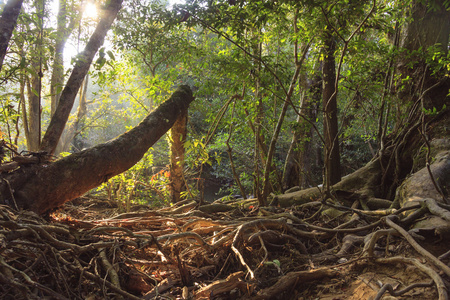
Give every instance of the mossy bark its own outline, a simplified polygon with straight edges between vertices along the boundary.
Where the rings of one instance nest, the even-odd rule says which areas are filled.
[[[353,173],[344,177],[341,181],[331,187],[332,194],[341,191],[356,193],[361,196],[368,199],[380,197],[378,191],[380,190],[379,186],[381,174],[381,170],[379,160],[375,159],[362,168],[359,169]],[[323,195],[323,187],[313,187],[311,188],[297,191],[280,195],[272,195],[272,205],[275,205],[283,207],[288,207],[292,205],[299,205],[314,201],[320,200]]]
[[[125,171],[138,162],[149,148],[171,128],[180,115],[187,110],[188,106],[193,100],[192,92],[188,86],[181,86],[170,98],[149,115],[138,125],[131,130],[110,141],[71,155],[51,163],[46,163],[21,168],[11,173],[4,175],[0,187],[0,204],[6,204],[19,208],[32,210],[38,213],[43,213],[59,206],[81,195],[105,182],[110,178]]]

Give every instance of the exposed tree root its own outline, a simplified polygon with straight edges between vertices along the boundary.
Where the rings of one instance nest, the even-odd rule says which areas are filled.
[[[382,298],[386,291],[388,291],[390,295],[395,296],[400,296],[413,289],[423,287],[428,287],[433,285],[433,281],[432,281],[428,283],[415,283],[401,290],[395,290],[393,286],[391,284],[387,284],[383,285],[376,297],[375,296],[374,300],[379,300]]]
[[[397,263],[410,264],[415,266],[421,271],[429,276],[434,282],[437,288],[438,292],[439,300],[447,300],[448,298],[447,289],[442,279],[436,271],[418,261],[418,260],[413,258],[397,257],[392,257],[390,258],[380,258],[375,260],[376,263],[393,265]]]
[[[425,258],[432,262],[435,266],[439,267],[447,276],[450,276],[450,267],[440,261],[433,255],[426,250],[417,243],[408,232],[393,222],[390,218],[386,218],[386,223],[391,227],[400,233],[411,245],[415,250]]]
[[[290,291],[294,289],[297,284],[302,283],[302,284],[318,280],[324,280],[328,278],[336,276],[338,273],[337,271],[325,268],[320,269],[308,271],[291,272],[286,275],[282,277],[272,286],[268,288],[262,290],[257,293],[257,295],[251,298],[253,300],[276,299],[283,295],[288,295]]]
[[[18,212],[6,206],[0,207],[0,299],[39,299],[45,297],[57,299],[155,299],[160,296],[166,299],[292,299],[304,295],[318,293],[321,286],[349,285],[359,273],[358,266],[372,264],[412,264],[426,275],[399,286],[387,282],[372,291],[373,295],[407,295],[420,289],[425,291],[424,298],[448,299],[444,281],[434,268],[439,267],[449,279],[447,248],[439,253],[441,261],[432,253],[415,244],[413,238],[405,229],[403,210],[385,210],[382,214],[331,204],[340,213],[331,218],[327,213],[330,206],[324,203],[308,204],[295,208],[285,209],[275,207],[246,209],[232,207],[217,213],[199,213],[189,201],[172,208],[115,214],[112,208],[96,207],[95,200],[85,199],[83,206],[68,205],[45,220],[30,212]],[[408,209],[428,209],[445,219],[449,210],[427,199],[423,204]],[[410,254],[427,256],[424,262],[408,257],[408,251],[400,252],[396,250],[406,245],[403,237],[418,251]],[[434,281],[433,287],[423,287],[428,277]]]

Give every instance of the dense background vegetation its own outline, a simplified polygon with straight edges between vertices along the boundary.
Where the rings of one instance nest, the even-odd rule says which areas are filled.
[[[256,196],[264,202],[269,193],[281,193],[294,186],[309,187],[321,184],[330,185],[367,163],[379,150],[385,137],[400,130],[412,104],[397,100],[396,93],[408,87],[408,78],[396,72],[400,58],[409,57],[426,61],[433,72],[447,74],[450,68],[446,47],[421,48],[412,52],[399,47],[402,31],[411,20],[411,10],[418,3],[409,1],[242,1],[205,1],[189,0],[182,4],[175,4],[164,1],[145,1],[131,0],[125,2],[103,48],[99,52],[82,88],[56,155],[65,155],[106,141],[130,129],[171,94],[178,85],[187,84],[194,89],[196,101],[190,106],[186,147],[185,174],[185,198],[217,198],[222,195]],[[61,88],[71,70],[75,54],[83,48],[97,21],[103,4],[99,2],[59,1],[36,0],[25,3],[0,75],[1,127],[3,138],[12,149],[35,151],[57,103]],[[156,204],[168,201],[168,186],[169,140],[163,138],[147,154],[141,162],[125,173],[113,178],[96,191],[118,201]],[[449,1],[428,1],[428,10],[448,9]],[[438,107],[426,113],[435,113],[443,107]]]

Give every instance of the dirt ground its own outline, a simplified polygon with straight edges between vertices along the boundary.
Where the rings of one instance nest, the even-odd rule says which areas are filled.
[[[366,216],[347,211],[332,217],[324,213],[324,206],[318,202],[288,209],[275,208],[260,208],[253,202],[221,204],[199,209],[194,202],[186,201],[174,207],[153,210],[144,206],[135,206],[133,212],[121,213],[115,203],[99,199],[79,198],[43,219],[29,212],[17,212],[3,206],[0,211],[0,299],[323,299],[328,300],[351,299],[447,299],[448,273],[420,253],[399,234],[394,233],[384,221],[383,217]],[[448,267],[449,241],[428,233],[419,244]],[[379,237],[373,238],[375,232],[379,232]]]

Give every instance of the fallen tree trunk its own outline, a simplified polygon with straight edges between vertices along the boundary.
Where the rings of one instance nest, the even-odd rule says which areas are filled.
[[[384,198],[382,192],[381,183],[382,169],[380,165],[380,157],[376,158],[363,167],[353,173],[346,176],[339,182],[332,187],[332,192],[341,200],[347,200],[344,198],[352,193],[357,193],[359,199],[369,206],[379,206],[381,200],[381,206],[387,207],[391,200],[395,200],[391,205],[396,208],[402,207],[410,201],[432,198],[439,202],[446,202],[445,198],[450,194],[450,187],[448,183],[450,180],[450,139],[446,138],[438,138],[431,142],[433,157],[433,162],[429,165],[430,169],[424,167],[411,175],[411,176],[404,180],[395,193],[395,199],[388,199],[384,201],[378,198]],[[272,195],[272,205],[284,207],[289,207],[293,205],[300,205],[317,200],[321,200],[324,194],[320,187],[314,187],[306,189],[278,195]],[[348,197],[349,200],[355,200],[355,197]],[[344,204],[349,206],[353,203],[349,202]],[[373,205],[367,204],[371,201]],[[444,125],[449,126],[446,122]],[[338,197],[341,195],[345,197]]]
[[[193,100],[192,92],[188,86],[181,86],[170,98],[149,115],[136,127],[113,140],[63,158],[52,163],[48,163],[22,167],[14,172],[2,176],[0,191],[1,195],[0,204],[6,204],[17,208],[28,209],[41,214],[57,207],[71,200],[100,185],[112,177],[125,171],[137,163],[151,146],[170,129],[177,119]]]
[[[379,162],[379,158],[376,158],[363,167],[353,173],[343,177],[341,181],[334,185],[333,185],[331,190],[334,192],[339,191],[354,192],[358,192],[359,194],[368,198],[375,198],[381,196],[376,192],[380,190],[379,184],[382,170]],[[319,200],[323,197],[324,193],[323,188],[319,187],[313,187],[311,188],[305,189],[279,195],[272,195],[272,201],[271,205],[274,205],[284,207],[289,207],[293,205],[301,205],[312,201]]]

